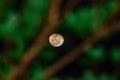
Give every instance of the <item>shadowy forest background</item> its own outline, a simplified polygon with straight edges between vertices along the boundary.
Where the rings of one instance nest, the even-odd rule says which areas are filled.
[[[0,0],[0,80],[120,80],[120,0]],[[48,39],[52,33],[58,33],[64,36],[65,41],[62,46],[56,48],[50,45]]]

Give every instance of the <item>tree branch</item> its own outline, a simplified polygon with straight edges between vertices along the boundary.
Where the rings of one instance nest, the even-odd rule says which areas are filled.
[[[11,71],[10,75],[7,80],[17,80],[18,76],[19,77],[25,73],[25,72],[34,59],[37,57],[39,50],[40,52],[45,45],[48,40],[48,36],[52,33],[54,32],[57,27],[57,25],[59,22],[60,12],[59,14],[59,9],[61,2],[61,0],[51,0],[51,3],[49,11],[47,18],[47,21],[46,21],[44,30],[42,32],[35,41],[33,45],[29,48],[23,57],[18,65]]]
[[[103,27],[98,30],[95,31],[92,36],[88,37],[83,43],[79,45],[76,49],[71,52],[67,54],[63,57],[57,61],[52,65],[45,70],[42,75],[45,79],[48,79],[53,76],[53,75],[64,67],[72,62],[81,55],[82,55],[82,53],[89,49],[93,45],[98,41],[103,38],[107,35],[114,31],[115,31],[116,26],[115,28],[115,26],[111,26],[111,23],[114,19],[115,21],[116,14],[117,16],[119,11],[120,13],[120,4],[119,6],[120,2],[118,5],[118,1],[117,4],[116,8],[111,15],[109,19]]]
[[[4,80],[2,72],[0,70],[0,80]]]
[[[82,0],[68,0],[68,1],[64,7],[62,8],[61,12],[62,16],[61,14],[62,18],[63,19],[64,19],[66,15],[72,11],[81,1]]]

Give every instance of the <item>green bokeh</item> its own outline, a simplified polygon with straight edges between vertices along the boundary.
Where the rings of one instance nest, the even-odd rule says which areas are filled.
[[[24,4],[25,5],[22,5],[23,8],[19,11],[21,12],[15,12],[12,8],[14,4],[14,3],[10,2],[10,4],[6,5],[6,8],[3,8],[4,0],[0,0],[0,11],[1,9],[3,14],[2,14],[3,18],[0,19],[1,21],[2,19],[4,20],[0,22],[0,37],[3,41],[10,38],[13,42],[15,44],[15,48],[8,53],[11,60],[12,59],[15,63],[15,61],[19,61],[23,56],[26,50],[27,48],[28,50],[28,45],[26,44],[33,44],[31,43],[26,43],[27,41],[36,39],[38,32],[42,31],[44,22],[47,14],[48,14],[49,2],[49,0],[26,0]],[[94,6],[92,6],[85,8],[78,8],[77,10],[70,13],[65,17],[65,20],[59,25],[64,25],[64,27],[62,26],[58,26],[61,28],[65,29],[69,29],[78,34],[81,38],[85,37],[89,35],[95,30],[103,26],[103,25],[107,20],[114,9],[116,5],[115,4],[115,0],[109,0],[109,2],[102,6],[101,9],[98,10],[98,8]],[[80,67],[81,65],[85,67],[89,66],[92,62],[91,61],[99,60],[100,61],[105,59],[105,55],[104,46],[102,45],[98,45],[98,46],[90,48],[86,53],[87,57],[83,58],[81,58],[78,64],[79,64]],[[39,53],[38,59],[42,59],[45,63],[49,64],[55,62],[58,57],[58,54],[53,47],[49,44],[47,44],[44,49],[40,52]],[[42,80],[42,78],[40,75],[45,68],[49,66],[47,65],[41,64],[36,62],[36,64],[33,64],[31,69],[29,70],[30,72],[30,77],[34,80]],[[3,54],[1,51],[0,56],[0,68],[3,73],[4,77],[8,77],[10,70],[11,72],[12,67],[5,64],[4,63]],[[120,62],[120,50],[118,47],[114,47],[116,48],[111,49],[111,58],[113,62],[119,64]],[[98,79],[90,70],[84,72],[83,76],[78,79],[82,80],[98,80]],[[112,77],[112,78],[106,73],[104,73],[99,76],[99,80],[116,80],[116,78]],[[54,77],[50,80],[61,80],[57,77]],[[71,76],[67,78],[65,79],[67,80],[74,80]],[[3,70],[2,65],[6,65],[5,66]],[[89,58],[93,60],[91,60],[87,59]]]
[[[111,51],[111,57],[114,63],[119,64],[120,62],[120,47],[114,47]]]
[[[87,51],[87,55],[94,60],[100,60],[104,59],[105,53],[104,47],[102,46],[99,46],[91,48]]]
[[[113,1],[111,1],[105,5],[100,9],[98,11],[98,8],[93,6],[89,7],[84,9],[85,8],[80,8],[75,12],[68,14],[69,15],[65,18],[65,22],[64,22],[66,27],[71,29],[75,32],[82,36],[82,37],[86,37],[84,36],[89,35],[89,33],[99,28],[100,26],[101,28],[104,22],[105,24],[105,22],[109,17],[111,13],[114,9],[115,7],[115,2]]]

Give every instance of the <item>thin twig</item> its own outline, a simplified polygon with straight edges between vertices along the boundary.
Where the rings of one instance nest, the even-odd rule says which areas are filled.
[[[68,0],[68,1],[64,7],[62,8],[61,13],[61,19],[63,20],[67,14],[68,15],[81,1],[82,0]]]
[[[72,10],[82,1],[80,0],[68,0],[67,4],[64,6],[63,11],[65,14],[69,12],[71,12],[71,10]]]
[[[40,52],[45,45],[48,40],[48,36],[52,33],[54,32],[57,27],[57,25],[59,22],[59,15],[60,17],[59,9],[61,2],[61,0],[51,0],[51,3],[49,12],[47,18],[47,22],[46,22],[44,30],[42,32],[36,40],[30,49],[28,49],[28,50],[25,54],[23,58],[21,60],[19,64],[11,71],[10,75],[7,80],[15,80],[24,73],[25,73],[25,72],[34,59],[37,57],[39,50]]]
[[[81,55],[82,55],[82,53],[86,51],[88,49],[94,44],[101,39],[104,38],[104,37],[114,31],[111,30],[116,30],[113,28],[117,28],[113,26],[111,27],[110,28],[111,24],[109,23],[114,20],[112,19],[115,19],[116,16],[120,10],[119,8],[120,6],[117,2],[118,6],[117,4],[115,11],[114,10],[110,17],[108,21],[109,22],[105,22],[107,23],[100,29],[95,31],[92,36],[89,37],[81,44],[74,50],[71,52],[67,54],[63,57],[57,61],[51,66],[46,69],[43,73],[42,75],[45,79],[49,79],[51,77],[57,72],[67,65],[68,64],[72,62]]]

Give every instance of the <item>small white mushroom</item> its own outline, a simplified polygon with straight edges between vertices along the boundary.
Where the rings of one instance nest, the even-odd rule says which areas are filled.
[[[58,47],[62,45],[64,41],[64,39],[62,35],[55,33],[51,35],[50,34],[49,40],[50,44],[55,47]]]

